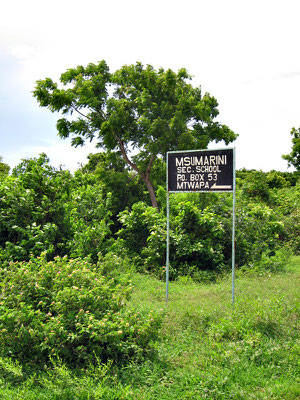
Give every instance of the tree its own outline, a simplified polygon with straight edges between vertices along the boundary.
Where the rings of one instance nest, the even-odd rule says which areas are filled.
[[[175,73],[171,70],[160,69],[156,71],[151,65],[144,66],[140,63],[123,67],[111,74],[105,60],[96,64],[88,64],[87,67],[80,66],[68,70],[60,76],[60,82],[63,87],[49,78],[37,81],[33,93],[39,104],[53,112],[60,111],[67,117],[59,119],[57,123],[58,135],[62,138],[72,137],[72,146],[83,145],[86,140],[97,139],[97,146],[112,151],[119,150],[125,161],[143,180],[149,192],[152,205],[157,208],[155,192],[151,179],[151,169],[157,157],[165,157],[167,151],[174,150],[207,148],[209,142],[214,141],[218,142],[223,140],[227,145],[238,137],[226,126],[214,120],[218,114],[216,99],[207,93],[202,96],[201,88],[192,86],[189,82],[191,77],[184,68]]]
[[[290,133],[292,137],[292,149],[291,153],[282,156],[282,158],[288,161],[288,166],[294,166],[298,172],[299,170],[300,172],[300,126],[298,129],[292,128],[292,129]]]
[[[139,176],[127,166],[120,152],[99,152],[101,153],[90,154],[88,157],[88,163],[80,169],[84,174],[88,174],[95,179],[95,184],[99,185],[100,182],[102,188],[104,197],[111,193],[111,201],[110,208],[115,224],[113,225],[118,225],[117,215],[127,207],[131,208],[134,203],[141,200],[146,200],[140,182]],[[81,171],[76,171],[75,176],[80,172]],[[114,226],[117,230],[120,229],[116,226]]]
[[[2,162],[3,159],[0,155],[0,177],[3,176],[7,176],[9,173],[10,169],[9,165],[6,164]]]

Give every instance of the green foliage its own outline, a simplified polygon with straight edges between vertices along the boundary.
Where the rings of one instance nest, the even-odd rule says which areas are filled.
[[[287,268],[286,268],[289,263],[291,259],[291,254],[290,250],[286,247],[279,250],[275,252],[270,256],[264,253],[258,261],[254,261],[242,266],[237,273],[240,274],[245,274],[249,276],[264,276],[272,274],[281,273],[285,272]]]
[[[131,211],[125,210],[120,214],[120,221],[124,227],[118,232],[119,236],[123,239],[126,244],[126,246],[130,252],[135,252],[139,253],[142,248],[146,246],[148,238],[151,232],[151,229],[158,227],[159,223],[163,217],[157,210],[152,208],[148,206],[143,202],[139,202],[134,204]]]
[[[72,257],[89,257],[95,263],[97,262],[99,253],[104,252],[109,243],[110,235],[110,226],[112,225],[110,207],[110,192],[106,198],[104,197],[101,185],[90,181],[79,179],[80,173],[77,173],[75,186],[70,195],[69,203],[66,206],[72,237],[68,242],[69,252]]]
[[[126,399],[128,395],[131,391],[129,386],[123,386],[117,382],[111,385],[111,363],[102,364],[99,360],[95,365],[89,365],[89,368],[82,368],[72,369],[66,365],[60,360],[51,359],[50,367],[44,370],[37,371],[33,374],[29,375],[24,371],[20,365],[7,358],[0,358],[0,382],[2,377],[4,378],[0,390],[0,397],[4,399],[25,400],[32,400],[36,399],[43,400],[96,400],[103,399],[107,400]]]
[[[288,166],[292,166],[296,168],[297,171],[300,171],[300,128],[297,129],[293,127],[290,133],[292,137],[292,148],[291,153],[282,156],[282,158],[288,161]]]
[[[0,257],[3,263],[9,260],[28,260],[31,254],[37,256],[43,254],[49,261],[56,255],[68,254],[74,257],[87,257],[96,264],[99,257],[103,258],[114,243],[116,231],[123,242],[116,252],[128,252],[135,266],[141,271],[152,271],[158,276],[164,276],[165,253],[166,249],[165,189],[161,187],[156,194],[162,211],[154,210],[142,202],[133,203],[142,194],[137,191],[126,202],[127,190],[137,188],[137,180],[130,181],[131,173],[127,171],[123,159],[116,153],[90,155],[90,162],[73,176],[69,172],[53,169],[44,153],[39,158],[24,161],[8,176],[2,179],[0,186]],[[238,172],[239,177],[236,207],[236,264],[240,266],[258,262],[263,254],[272,255],[280,243],[289,246],[292,251],[299,252],[299,186],[292,186],[294,174],[285,174],[274,171],[269,173],[242,170]],[[187,275],[201,281],[214,279],[216,271],[220,271],[231,264],[231,222],[232,202],[230,196],[214,194],[183,194],[170,196],[170,223],[171,227],[170,248],[170,274],[172,278]],[[162,164],[157,164],[158,182],[162,174]],[[129,209],[120,212],[118,222],[116,214],[123,206]]]
[[[265,274],[261,276],[238,273],[236,281],[236,303],[233,309],[230,300],[230,280],[229,275],[210,285],[199,284],[187,279],[170,283],[170,298],[160,332],[160,340],[157,344],[157,356],[136,361],[132,359],[127,365],[118,366],[110,362],[103,364],[100,359],[84,368],[72,368],[58,359],[52,358],[47,368],[40,368],[40,364],[31,370],[8,357],[0,357],[0,398],[22,400],[60,400],[139,399],[143,400],[164,399],[226,399],[295,400],[299,398],[299,331],[298,327],[299,315],[299,257],[293,257],[291,270],[286,269],[284,274]],[[141,313],[160,313],[164,303],[165,284],[153,277],[134,273],[133,278],[134,291],[126,307]]]
[[[66,240],[69,234],[65,216],[64,204],[68,199],[71,177],[70,172],[57,170],[49,165],[49,160],[44,153],[38,158],[25,160],[13,170],[12,175],[0,181],[0,260],[27,260],[30,254],[39,255],[43,252],[50,258],[59,253],[63,253]]]
[[[170,197],[170,277],[175,278],[180,275],[188,275],[197,280],[205,281],[215,279],[215,275],[208,271],[222,271],[231,264],[232,233],[232,202],[230,198],[215,194],[210,198],[205,196],[202,198],[193,194],[177,194]],[[141,202],[135,204],[130,212],[126,210],[120,214],[120,220],[123,226],[119,233],[130,256],[138,266],[140,271],[150,271],[163,278],[165,273],[166,231],[166,219],[164,211],[159,212]],[[278,215],[269,207],[263,203],[245,201],[239,196],[236,208],[236,265],[240,266],[259,261],[264,254],[272,255],[279,245],[284,229],[283,223],[278,220]]]
[[[222,243],[221,239],[224,232],[223,225],[220,216],[214,213],[209,206],[201,210],[193,201],[184,200],[183,198],[178,201],[173,195],[170,202],[171,219],[170,248],[170,254],[171,276],[175,277],[178,275],[190,275],[196,277],[198,270],[220,270],[224,265],[224,255],[222,251]],[[153,242],[151,237],[149,243]]]
[[[160,398],[183,399],[199,398],[208,399],[284,399],[296,400],[299,396],[298,368],[299,346],[299,335],[298,324],[299,310],[298,273],[257,276],[239,275],[236,281],[236,303],[233,309],[230,300],[230,275],[214,284],[206,285],[190,282],[171,282],[168,309],[162,328],[163,339],[159,346],[165,364],[144,365],[139,368],[133,365],[132,370],[120,372],[120,376],[126,377],[125,382],[132,382],[132,374],[135,370],[132,386],[135,392],[133,397],[144,399]],[[135,277],[138,290],[132,295],[131,304],[142,305],[146,309],[160,307],[165,287],[164,283],[160,283],[153,277]]]
[[[298,171],[288,172],[284,172],[272,170],[269,172],[258,171],[254,170],[241,169],[236,171],[237,183],[238,188],[242,188],[245,183],[250,183],[253,177],[257,184],[261,177],[264,185],[266,191],[266,182],[270,189],[279,189],[292,186],[296,186],[300,176]]]
[[[150,195],[152,205],[158,207],[150,174],[157,156],[165,157],[167,151],[187,148],[192,149],[206,148],[211,141],[219,142],[223,140],[227,145],[238,137],[227,126],[215,121],[218,114],[218,104],[215,98],[206,93],[203,95],[200,87],[194,88],[190,83],[191,77],[184,68],[176,73],[169,69],[165,71],[162,67],[157,71],[150,65],[144,66],[140,63],[123,67],[111,74],[105,60],[97,63],[66,70],[60,77],[61,87],[49,78],[37,81],[33,93],[40,105],[47,108],[52,112],[61,111],[63,115],[72,115],[72,119],[64,117],[57,122],[58,135],[63,138],[71,137],[73,146],[83,145],[87,141],[96,138],[98,146],[106,149],[120,151],[124,160],[139,176],[144,182]],[[135,155],[130,159],[128,151],[135,148]],[[74,120],[74,114],[79,117]]]
[[[10,169],[9,165],[6,164],[2,162],[3,159],[0,155],[0,179],[8,175],[10,170]]]
[[[0,312],[0,351],[20,361],[35,364],[47,364],[51,357],[58,357],[65,362],[74,365],[93,363],[98,359],[105,361],[109,359],[118,362],[125,362],[134,357],[139,357],[149,350],[151,342],[156,338],[160,322],[160,315],[144,315],[124,308],[131,291],[131,284],[125,274],[115,277],[101,275],[101,266],[97,267],[84,259],[76,260],[56,257],[54,261],[48,262],[42,258],[32,259],[27,263],[21,262],[10,263],[1,273]]]
[[[245,197],[256,199],[260,201],[269,202],[270,198],[270,190],[267,179],[266,175],[261,171],[251,171],[251,173],[247,174],[245,179],[243,182],[242,191]]]
[[[0,183],[0,260],[28,260],[31,254],[37,256],[43,254],[49,261],[56,255],[71,254],[72,257],[89,257],[93,262],[97,262],[99,253],[103,252],[110,243],[112,222],[111,217],[111,193],[104,193],[103,186],[96,175],[90,174],[84,174],[79,170],[74,177],[67,171],[58,170],[49,165],[49,160],[44,153],[38,158],[25,160],[13,170],[12,175],[6,177]]]
[[[285,178],[284,174],[273,170],[274,171],[270,171],[267,175],[267,182],[270,188],[272,189],[277,188],[281,188],[288,187],[291,185],[290,181]]]
[[[138,175],[128,170],[125,162],[121,155],[117,152],[100,152],[102,153],[90,154],[88,157],[89,160],[87,164],[82,167],[81,172],[88,175],[95,185],[101,185],[104,197],[105,197],[110,193],[111,197],[110,202],[110,208],[115,225],[118,225],[116,216],[127,207],[131,208],[134,203],[146,198],[142,190],[143,188],[140,184]],[[77,179],[80,171],[76,171],[75,176]],[[111,227],[116,231],[115,227]]]
[[[289,189],[283,189],[277,192],[277,209],[284,228],[280,236],[281,239],[284,244],[289,247],[294,254],[300,254],[300,186],[298,185],[293,188]]]
[[[280,235],[284,232],[284,227],[282,222],[278,220],[278,216],[271,208],[266,205],[257,203],[245,203],[241,202],[238,206],[236,212],[236,261],[238,266],[246,265],[251,262],[259,261],[264,253],[272,255],[274,251],[280,244]]]

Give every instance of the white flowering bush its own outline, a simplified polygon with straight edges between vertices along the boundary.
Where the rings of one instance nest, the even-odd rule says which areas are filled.
[[[12,262],[1,271],[0,304],[0,350],[3,355],[10,356],[22,362],[39,363],[47,364],[51,357],[58,357],[65,362],[74,366],[92,363],[97,359],[103,362],[110,360],[122,363],[134,357],[141,357],[151,349],[151,344],[156,338],[162,316],[131,312],[125,305],[132,289],[129,277],[125,275],[107,276],[102,274],[103,269],[85,260],[56,257],[51,263],[42,258],[32,259],[28,262]]]

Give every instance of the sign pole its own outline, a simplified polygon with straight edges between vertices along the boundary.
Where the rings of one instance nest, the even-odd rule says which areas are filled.
[[[234,307],[235,295],[235,218],[236,198],[236,186],[235,165],[235,149],[233,149],[233,202],[232,223],[232,304]]]
[[[166,259],[166,303],[168,303],[169,291],[169,251],[170,233],[169,214],[169,193],[167,190],[167,240]]]
[[[169,197],[168,178],[168,169],[167,167],[166,182],[167,196],[166,200],[167,214],[167,234],[166,253],[166,303],[168,303],[169,291],[169,247],[170,237],[169,210]],[[168,164],[168,153],[167,155],[167,166]]]

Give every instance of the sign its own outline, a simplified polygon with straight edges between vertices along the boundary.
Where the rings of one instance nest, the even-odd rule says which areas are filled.
[[[178,152],[168,152],[168,192],[232,192],[234,188],[234,158],[233,149],[220,149],[216,150],[202,150]]]
[[[232,218],[232,303],[234,306],[235,296],[235,201],[235,149],[231,148],[226,149],[208,150],[198,150],[176,151],[167,153],[167,197],[166,201],[167,209],[167,232],[166,255],[166,302],[168,302],[169,292],[169,262],[170,228],[170,217],[169,202],[170,192],[232,192],[233,201]]]

